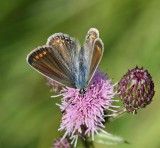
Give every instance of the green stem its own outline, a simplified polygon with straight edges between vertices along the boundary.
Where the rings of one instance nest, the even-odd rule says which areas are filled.
[[[110,122],[114,121],[114,120],[119,118],[120,117],[125,113],[126,113],[126,108],[122,107],[123,108],[119,108],[121,109],[115,113],[112,114],[112,117],[109,117],[108,121]]]
[[[93,141],[88,141],[88,138],[86,136],[84,141],[83,139],[82,139],[84,147],[85,148],[94,148],[94,146]]]

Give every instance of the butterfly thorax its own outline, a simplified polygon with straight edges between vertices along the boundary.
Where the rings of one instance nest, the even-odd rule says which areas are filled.
[[[85,94],[87,89],[87,85],[85,76],[82,77],[81,74],[78,80],[77,80],[75,85],[78,90],[79,88],[79,93],[81,94]]]

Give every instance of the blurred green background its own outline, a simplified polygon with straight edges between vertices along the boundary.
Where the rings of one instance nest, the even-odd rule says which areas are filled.
[[[53,139],[58,137],[64,133],[57,131],[60,124],[61,114],[59,108],[55,105],[60,99],[50,99],[51,94],[45,83],[44,78],[30,67],[26,62],[26,56],[30,51],[40,45],[45,44],[48,37],[52,34],[58,32],[63,32],[79,39],[82,45],[86,34],[90,27],[96,27],[100,32],[100,36],[104,43],[105,47],[104,55],[100,66],[102,70],[107,70],[108,74],[115,84],[126,71],[136,66],[144,66],[151,74],[155,83],[155,95],[152,103],[144,109],[138,111],[137,115],[128,114],[106,125],[106,130],[112,133],[123,137],[131,143],[129,145],[123,144],[115,146],[108,146],[96,144],[96,147],[135,148],[160,148],[160,99],[159,101],[160,90],[159,75],[160,69],[160,0],[89,0],[44,0],[6,0],[0,2],[0,79],[0,148],[47,148],[51,147]]]

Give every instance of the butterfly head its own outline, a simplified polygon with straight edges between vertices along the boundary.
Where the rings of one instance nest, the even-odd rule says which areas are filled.
[[[81,88],[79,91],[80,94],[85,94],[87,90],[87,88]]]

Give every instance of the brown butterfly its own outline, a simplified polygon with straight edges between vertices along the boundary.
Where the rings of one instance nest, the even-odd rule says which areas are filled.
[[[80,93],[85,93],[86,89],[92,78],[101,60],[103,54],[104,48],[102,40],[99,37],[99,32],[96,28],[91,28],[88,32],[85,39],[84,48],[80,46],[79,42],[75,39],[66,34],[60,33],[56,33],[49,37],[47,41],[46,45],[40,46],[35,49],[28,54],[27,58],[27,62],[37,71],[43,75],[51,79],[52,79],[58,83],[64,85],[68,87],[76,88],[80,90]]]

